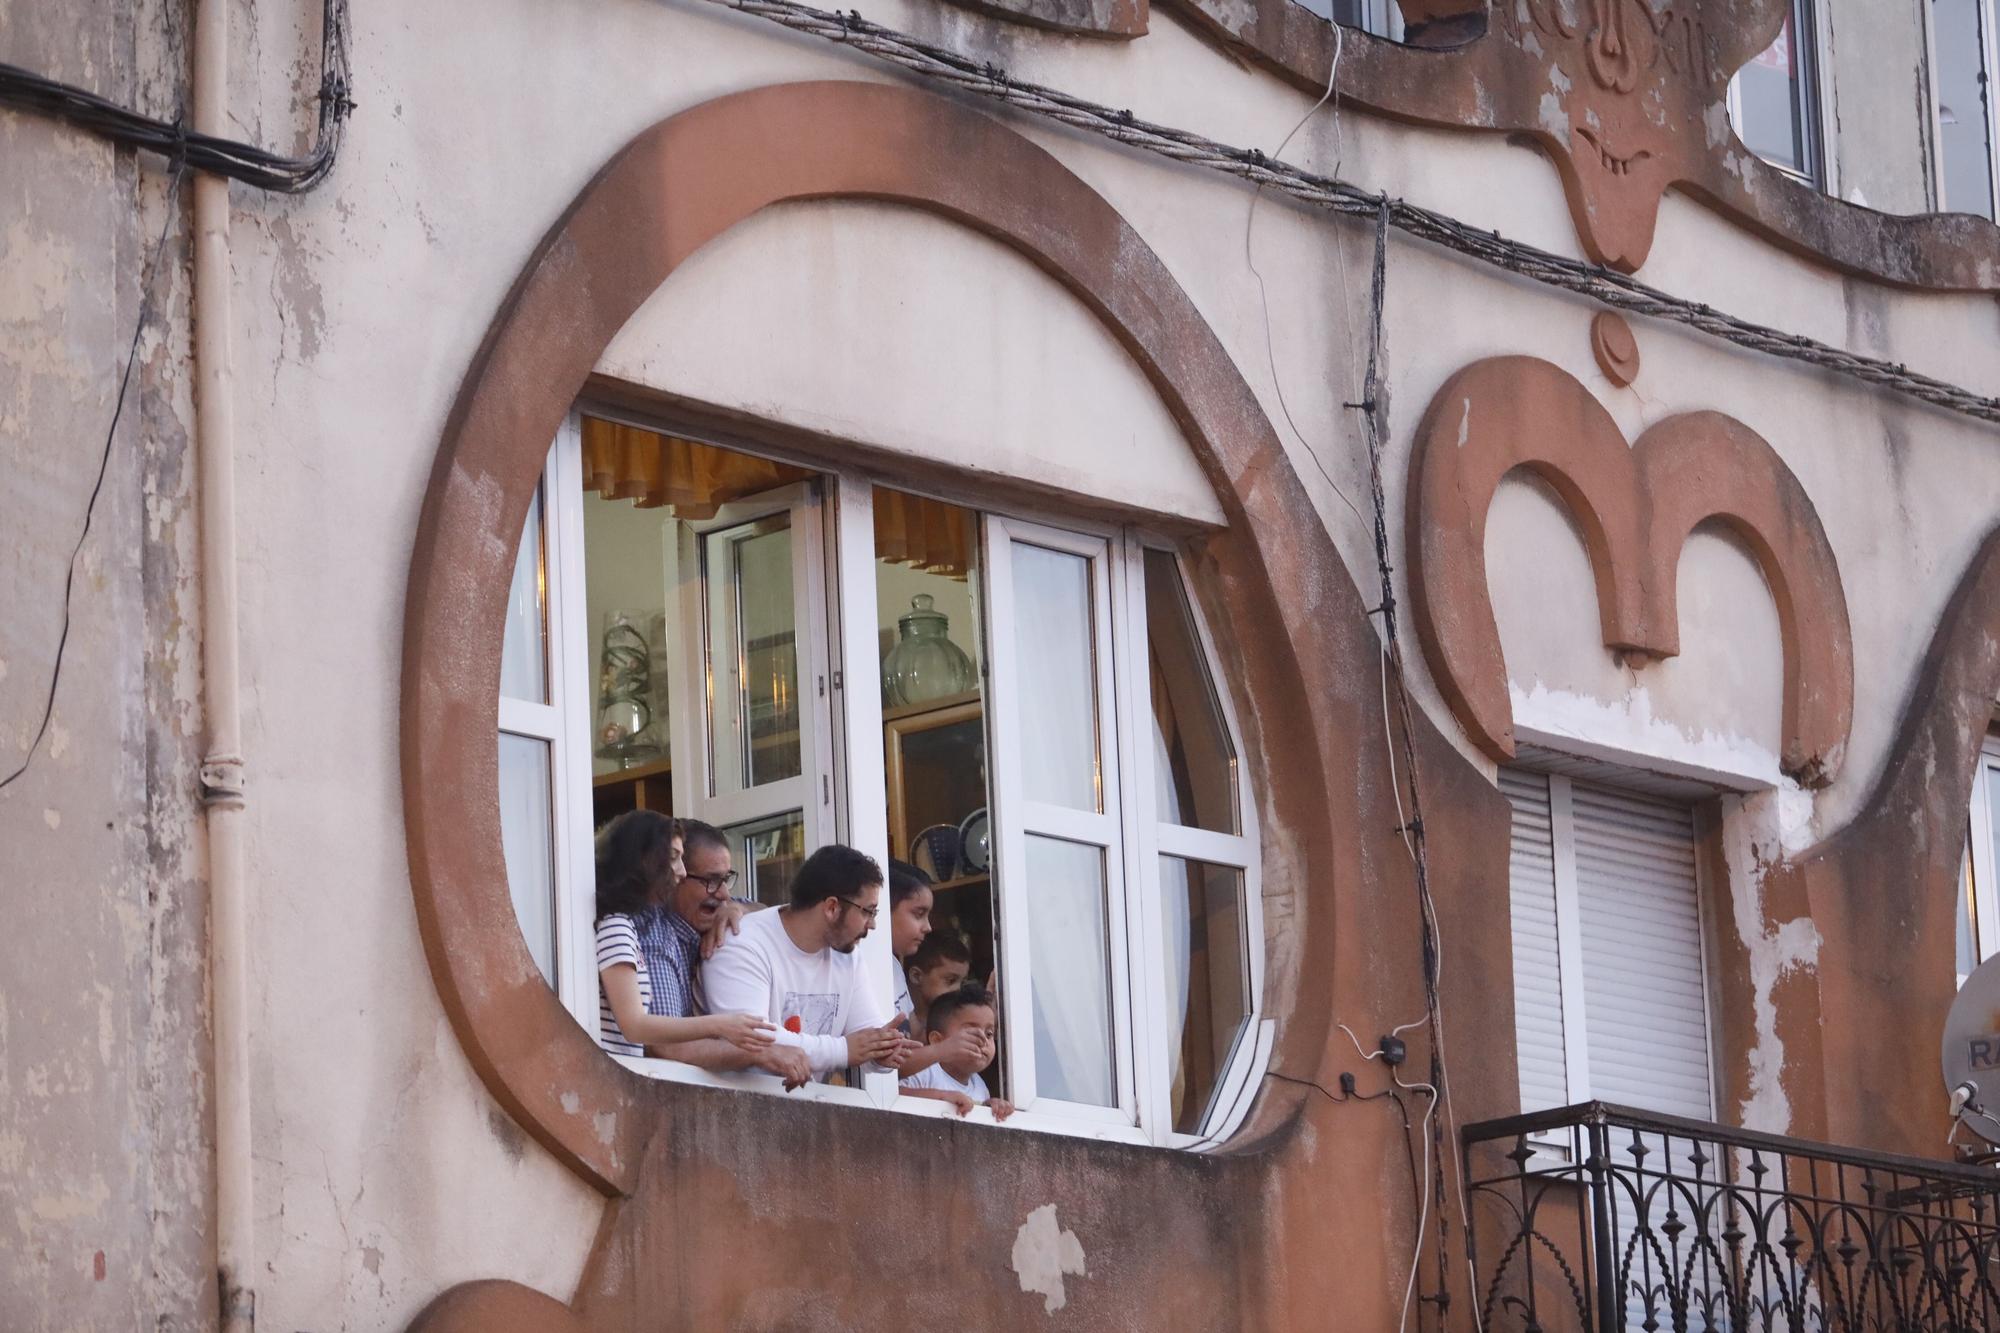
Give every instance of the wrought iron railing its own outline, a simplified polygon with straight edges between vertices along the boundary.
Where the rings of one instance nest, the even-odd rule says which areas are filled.
[[[1613,1330],[1672,1330],[1676,1333],[1978,1333],[2000,1329],[2000,1171],[1863,1152],[1589,1102],[1558,1110],[1468,1126],[1462,1133],[1482,1333],[1609,1333]]]

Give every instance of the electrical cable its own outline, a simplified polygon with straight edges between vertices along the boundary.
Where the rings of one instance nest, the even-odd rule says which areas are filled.
[[[1387,1099],[1393,1101],[1399,1112],[1402,1124],[1402,1140],[1417,1204],[1409,1277],[1403,1302],[1399,1333],[1406,1329],[1410,1298],[1421,1259],[1427,1197],[1423,1189],[1429,1175],[1427,1149],[1425,1167],[1420,1169],[1410,1139],[1412,1126],[1407,1106],[1396,1087],[1369,1094],[1346,1091],[1337,1096],[1315,1080],[1287,1074],[1274,1069],[1267,1069],[1264,1076],[1315,1090],[1335,1105],[1355,1101],[1363,1102]],[[1429,1086],[1406,1084],[1395,1078],[1398,1087],[1415,1091]],[[1344,1074],[1342,1078],[1350,1083],[1352,1076]],[[1377,1058],[1364,1052],[1364,1058]]]
[[[1276,363],[1268,293],[1263,275],[1255,260],[1253,242],[1258,206],[1263,197],[1264,187],[1260,184],[1252,193],[1246,220],[1244,247],[1245,260],[1258,287],[1267,363],[1282,416],[1292,433],[1334,493],[1359,521],[1366,522],[1360,510],[1334,478],[1291,414]],[[1281,157],[1289,143],[1315,114],[1332,99],[1334,103],[1335,151],[1334,171],[1338,174],[1342,158],[1342,137],[1336,87],[1336,79],[1342,53],[1344,28],[1335,24],[1335,45],[1325,92],[1289,130],[1273,152],[1272,157]]]
[[[26,774],[51,724],[71,626],[75,576],[80,555],[90,533],[96,505],[103,489],[140,342],[152,316],[154,283],[158,275],[175,212],[174,204],[187,164],[180,160],[175,166],[163,203],[163,217],[160,232],[141,282],[141,300],[94,481],[86,505],[82,527],[70,554],[63,592],[61,625],[40,722],[21,764],[0,781],[1,791]]]
[[[120,106],[97,94],[0,61],[0,106],[50,116],[122,145],[165,156],[195,170],[224,176],[267,191],[296,194],[313,189],[330,174],[339,153],[342,124],[353,108],[347,61],[347,0],[323,0],[323,42],[316,132],[313,147],[302,157],[285,156],[253,145],[188,130],[180,119],[165,121]]]
[[[1236,147],[1042,85],[1016,81],[1001,68],[848,13],[829,12],[790,0],[701,0],[858,49],[925,78],[1124,145],[1273,188],[1301,202],[1352,216],[1368,216],[1386,206],[1390,224],[1403,232],[1489,266],[1623,311],[1676,323],[1745,349],[1807,364],[1980,421],[2000,424],[2000,400],[1893,363],[1771,328],[1664,291],[1607,267],[1547,251],[1470,225],[1444,213],[1380,195],[1267,157],[1261,151]]]

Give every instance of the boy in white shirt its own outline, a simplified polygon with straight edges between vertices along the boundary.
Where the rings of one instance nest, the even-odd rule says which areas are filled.
[[[896,1017],[867,983],[854,948],[873,926],[882,898],[882,873],[872,858],[851,847],[828,845],[811,854],[794,878],[788,907],[749,914],[703,968],[708,1008],[716,1013],[745,1012],[761,1015],[777,1025],[776,1042],[803,1048],[815,1078],[853,1065],[894,1071],[917,1046],[896,1028]]]
[[[975,984],[938,996],[929,1007],[927,1042],[953,1052],[901,1082],[902,1095],[946,1101],[963,1117],[976,1105],[989,1106],[996,1121],[1005,1120],[1015,1109],[1009,1101],[991,1096],[980,1072],[992,1064],[996,1049],[996,1011],[994,995]],[[956,1054],[965,1043],[950,1040],[962,1031],[974,1038],[969,1055]]]

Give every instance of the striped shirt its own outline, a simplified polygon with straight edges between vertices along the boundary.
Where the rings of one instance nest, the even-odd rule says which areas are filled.
[[[638,935],[631,915],[615,912],[599,919],[596,929],[597,963],[601,974],[608,968],[621,965],[633,967],[636,971],[641,1005],[650,1010],[651,987],[645,957],[640,948]],[[626,1038],[619,1026],[601,979],[600,984],[600,1042],[607,1050],[615,1054],[644,1056],[643,1046]]]

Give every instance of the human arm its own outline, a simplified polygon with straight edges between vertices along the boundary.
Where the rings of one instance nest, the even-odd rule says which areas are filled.
[[[707,1038],[719,1040],[753,1055],[774,1043],[775,1026],[753,1013],[727,1012],[695,1017],[674,1017],[649,1014],[641,998],[636,966],[625,962],[614,962],[600,969],[601,986],[620,1030],[631,1042],[649,1046]]]
[[[811,1065],[800,1048],[775,1042],[761,1051],[751,1052],[717,1039],[702,1039],[649,1046],[648,1053],[655,1057],[683,1062],[713,1072],[732,1072],[756,1068],[780,1077],[788,1091],[812,1080]]]
[[[942,1040],[910,1049],[898,1067],[902,1078],[908,1078],[934,1066],[942,1060],[955,1058],[982,1067],[991,1061],[991,1051],[987,1050],[983,1039],[974,1028],[960,1027]]]
[[[922,1043],[912,1039],[906,1030],[905,1016],[883,1001],[883,997],[866,982],[865,972],[858,968],[851,974],[846,1027],[848,1065],[875,1071],[907,1072],[907,1060],[923,1051]]]
[[[955,1107],[958,1115],[962,1117],[968,1114],[975,1104],[973,1098],[961,1091],[932,1088],[906,1086],[900,1089],[900,1095],[909,1097],[946,1102]]]
[[[762,909],[765,905],[747,899],[734,898],[725,902],[718,910],[716,918],[702,934],[700,949],[701,959],[706,960],[712,958],[721,947],[727,937],[740,933],[740,924],[743,918],[750,913]]]

